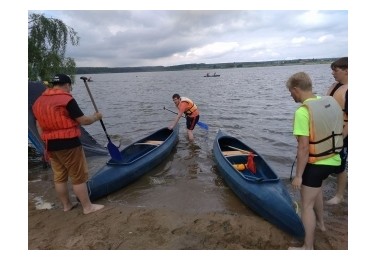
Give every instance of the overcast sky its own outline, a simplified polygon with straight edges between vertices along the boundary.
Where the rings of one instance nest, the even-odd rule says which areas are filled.
[[[108,67],[165,66],[193,63],[251,62],[258,61],[277,60],[304,59],[348,56],[348,11],[315,11],[273,10],[261,11],[202,11],[198,10],[190,11],[155,10],[149,11],[53,11],[42,10],[30,12],[42,13],[47,17],[58,18],[77,32],[80,38],[79,46],[68,46],[66,56],[74,58],[78,67],[86,66],[93,67],[104,66]]]

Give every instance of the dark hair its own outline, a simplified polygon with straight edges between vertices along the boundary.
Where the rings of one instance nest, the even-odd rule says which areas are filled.
[[[174,98],[180,99],[180,95],[178,94],[174,94],[172,97],[172,99],[176,99]]]
[[[344,70],[344,69],[348,69],[348,57],[342,57],[335,61],[331,64],[331,69],[334,70],[337,68]]]

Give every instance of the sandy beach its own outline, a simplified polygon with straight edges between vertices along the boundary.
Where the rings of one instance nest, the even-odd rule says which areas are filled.
[[[284,250],[291,246],[300,246],[301,242],[280,230],[255,214],[250,210],[239,212],[226,211],[206,213],[197,212],[193,213],[175,211],[168,208],[145,207],[141,208],[110,201],[105,198],[96,202],[106,204],[103,210],[87,215],[83,214],[80,205],[68,212],[63,212],[62,207],[56,197],[51,180],[45,180],[31,181],[29,176],[28,193],[28,250],[75,250],[79,249],[142,250],[178,250],[182,249],[197,250],[226,250],[230,249],[243,250]],[[325,206],[325,216],[326,232],[316,231],[315,249],[324,250],[348,250],[348,197],[343,203],[333,206]],[[330,176],[324,183],[324,196],[327,200],[333,194],[336,182],[334,177]]]

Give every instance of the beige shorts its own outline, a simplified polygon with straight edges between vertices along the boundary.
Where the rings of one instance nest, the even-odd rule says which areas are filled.
[[[57,151],[49,152],[49,155],[52,169],[54,173],[54,182],[63,183],[68,181],[68,177],[70,178],[73,185],[76,185],[84,183],[88,180],[88,169],[85,154],[82,146],[79,147]]]

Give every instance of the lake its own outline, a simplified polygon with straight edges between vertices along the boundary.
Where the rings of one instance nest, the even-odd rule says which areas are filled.
[[[93,82],[87,82],[99,111],[103,113],[103,121],[114,144],[121,144],[121,148],[161,128],[170,125],[176,115],[162,108],[176,111],[172,98],[173,93],[188,97],[196,103],[200,111],[200,121],[210,126],[208,131],[196,126],[194,131],[195,141],[194,145],[188,142],[185,126],[185,119],[181,119],[179,123],[180,127],[179,142],[171,155],[157,167],[136,182],[103,199],[117,202],[134,207],[167,207],[177,210],[201,211],[228,210],[242,211],[247,210],[220,178],[213,159],[212,148],[217,131],[221,129],[249,145],[262,155],[288,187],[292,164],[296,153],[296,141],[292,134],[293,113],[299,105],[294,102],[285,86],[286,80],[294,73],[301,71],[307,72],[312,77],[315,94],[323,95],[334,80],[331,74],[330,64],[319,65],[301,65],[227,69],[223,70],[155,72],[83,75],[77,75],[72,93],[85,114],[93,114],[94,108],[80,76],[92,77]],[[107,138],[99,122],[84,128],[101,144],[107,146]],[[89,157],[88,163],[92,174],[106,162],[107,157]],[[216,72],[221,77],[203,77],[208,73],[212,74]]]

